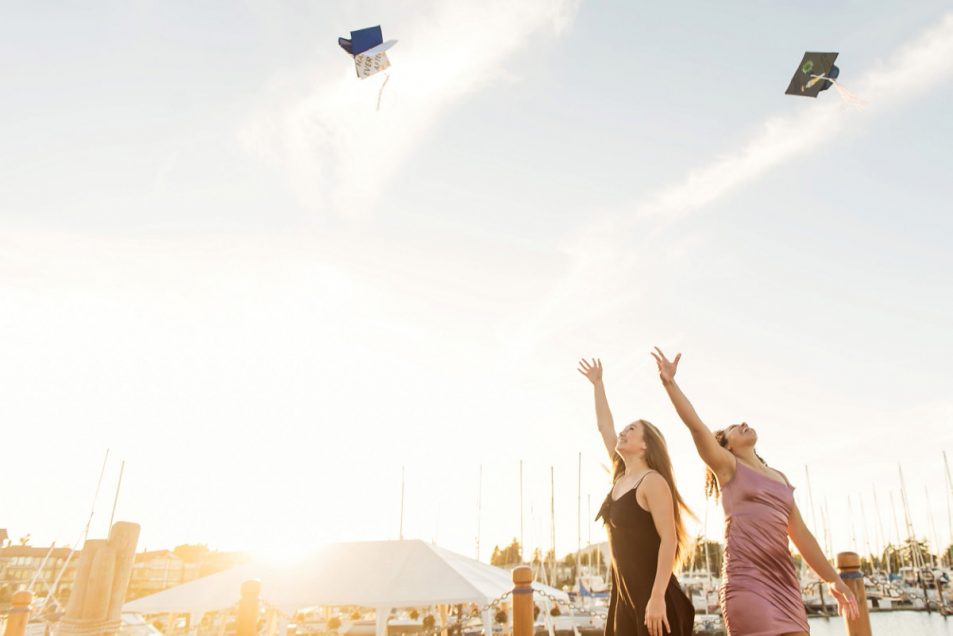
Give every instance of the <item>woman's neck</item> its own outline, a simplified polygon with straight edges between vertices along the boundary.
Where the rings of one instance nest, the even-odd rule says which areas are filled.
[[[650,469],[644,458],[636,456],[627,456],[623,455],[622,457],[625,467],[624,476],[629,476],[635,474],[639,474]]]
[[[753,446],[739,451],[733,451],[733,454],[739,459],[752,466],[763,466],[763,462],[758,457]]]

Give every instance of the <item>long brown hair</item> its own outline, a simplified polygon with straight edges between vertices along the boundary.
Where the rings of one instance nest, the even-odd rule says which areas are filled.
[[[640,419],[638,423],[642,424],[643,436],[646,446],[644,458],[649,468],[659,473],[665,480],[670,488],[674,503],[674,516],[676,536],[676,543],[675,566],[680,565],[688,553],[690,543],[683,516],[696,518],[680,494],[676,485],[671,461],[664,436],[654,425],[647,421]],[[617,452],[613,457],[613,485],[625,472],[625,463]]]
[[[720,486],[714,473],[710,468],[706,468],[706,474],[705,493],[707,498],[713,498],[717,501],[720,496]],[[726,429],[720,429],[713,432],[716,440],[720,446],[727,449],[728,441]],[[767,462],[759,455],[755,451],[755,456],[767,467]]]

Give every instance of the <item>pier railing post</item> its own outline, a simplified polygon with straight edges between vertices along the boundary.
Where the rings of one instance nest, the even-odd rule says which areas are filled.
[[[236,624],[236,630],[237,636],[256,636],[258,631],[257,627],[259,616],[259,599],[261,588],[261,584],[259,580],[252,579],[244,582],[241,586],[241,598],[239,602],[238,612]]]
[[[32,594],[30,591],[22,590],[13,594],[12,599],[12,607],[9,611],[4,632],[4,636],[24,636],[31,612]]]
[[[512,595],[512,612],[513,636],[533,636],[534,630],[534,605],[532,584],[533,580],[533,573],[531,568],[527,566],[518,566],[512,570],[512,580],[514,584]]]
[[[853,552],[841,552],[836,555],[836,563],[841,578],[854,594],[858,605],[859,615],[855,620],[845,616],[845,622],[848,636],[872,636],[866,597],[863,575],[860,569],[861,562],[859,555]]]

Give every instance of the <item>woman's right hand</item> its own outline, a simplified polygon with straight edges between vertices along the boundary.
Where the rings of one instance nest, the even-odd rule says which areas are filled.
[[[838,610],[840,614],[851,619],[855,619],[859,617],[859,612],[857,600],[852,591],[839,577],[835,582],[829,584],[830,590],[838,605]]]
[[[655,352],[651,352],[657,363],[660,377],[664,383],[672,383],[674,378],[681,355],[679,352],[672,361],[668,360],[664,353],[657,347],[655,347]]]
[[[594,385],[602,381],[603,369],[601,361],[602,360],[594,358],[589,362],[584,359],[580,359],[578,371],[594,384]]]

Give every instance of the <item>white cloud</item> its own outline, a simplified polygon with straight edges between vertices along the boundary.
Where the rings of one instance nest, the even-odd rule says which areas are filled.
[[[314,83],[307,95],[286,99],[255,116],[241,133],[245,144],[274,160],[286,173],[306,205],[312,208],[350,214],[373,205],[382,186],[399,170],[401,164],[444,111],[461,98],[516,69],[531,73],[531,66],[521,67],[515,55],[526,46],[538,44],[537,36],[552,37],[566,29],[575,14],[579,0],[482,0],[442,0],[421,8],[419,21],[384,36],[398,38],[399,42],[389,54],[392,64],[380,111],[375,113],[377,94],[384,79],[382,75],[359,81],[342,52],[331,68],[307,69],[307,79],[298,76],[295,81]]]
[[[948,80],[953,73],[953,13],[949,13],[934,26],[892,54],[887,61],[857,77],[856,83],[844,79],[851,91],[868,102],[863,111],[847,107],[834,90],[815,101],[802,100],[796,114],[772,116],[761,124],[759,133],[736,150],[723,154],[645,199],[619,209],[599,212],[588,226],[573,234],[562,247],[567,262],[565,273],[549,295],[524,322],[525,342],[546,337],[575,328],[589,328],[594,317],[632,313],[635,302],[650,295],[658,274],[670,267],[704,238],[687,232],[673,238],[665,231],[668,225],[753,181],[779,165],[849,132],[851,127],[867,121],[891,107],[907,102]]]
[[[853,92],[867,101],[870,105],[864,113],[845,107],[833,92],[798,110],[798,114],[772,117],[763,123],[760,133],[739,149],[689,173],[687,177],[663,189],[648,201],[637,207],[640,216],[677,216],[700,208],[729,192],[757,178],[780,163],[829,141],[833,134],[841,135],[850,123],[874,116],[892,106],[909,100],[945,81],[953,72],[953,12],[942,18],[939,23],[899,50],[885,62],[870,70],[855,82],[846,81]]]

